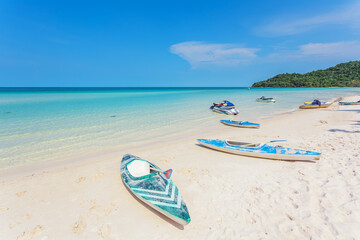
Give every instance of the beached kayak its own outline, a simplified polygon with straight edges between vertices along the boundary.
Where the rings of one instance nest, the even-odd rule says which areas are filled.
[[[200,139],[196,139],[200,144],[206,147],[217,150],[234,154],[254,157],[274,159],[281,160],[320,160],[321,153],[316,152],[297,149],[288,148],[277,146],[273,146],[265,144],[257,144],[241,142],[224,140]]]
[[[120,171],[122,179],[126,187],[140,200],[179,224],[185,225],[189,223],[191,219],[190,218],[187,207],[183,200],[181,195],[178,189],[171,179],[167,179],[164,173],[155,165],[138,157],[127,154],[123,156],[121,163]]]
[[[317,104],[307,104],[299,106],[300,109],[310,109],[325,108],[329,107],[332,103],[333,102],[324,102],[319,105]]]
[[[358,102],[339,102],[340,105],[360,105],[360,101],[356,101]]]
[[[220,122],[226,125],[237,127],[248,128],[259,128],[260,126],[260,124],[250,122],[246,121],[242,121],[226,120],[220,120]]]

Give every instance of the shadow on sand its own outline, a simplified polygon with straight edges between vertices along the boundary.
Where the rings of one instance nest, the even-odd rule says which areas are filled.
[[[333,132],[337,132],[352,133],[360,133],[360,131],[359,130],[351,131],[340,129],[330,129],[327,131]]]
[[[356,109],[344,109],[340,110],[335,110],[338,111],[351,112],[355,112],[360,113],[360,110]]]
[[[351,124],[353,125],[360,125],[360,121],[352,121],[355,122]]]

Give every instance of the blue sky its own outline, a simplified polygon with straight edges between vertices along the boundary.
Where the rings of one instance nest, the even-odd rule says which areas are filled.
[[[309,0],[297,1],[285,0],[259,1],[121,1],[13,1],[2,0],[0,4],[0,86],[5,87],[15,86],[59,87],[70,86],[110,87],[209,86],[249,86],[254,82],[267,79],[277,74],[297,72],[301,73],[329,67],[339,63],[354,60],[360,60],[360,1]]]

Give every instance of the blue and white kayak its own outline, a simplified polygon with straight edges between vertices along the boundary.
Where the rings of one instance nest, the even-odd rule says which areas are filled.
[[[260,124],[250,122],[246,121],[242,121],[228,120],[220,120],[220,122],[226,125],[237,127],[248,128],[259,128],[260,126]]]
[[[179,224],[186,225],[191,221],[187,207],[178,189],[171,179],[167,179],[164,173],[156,165],[133,155],[125,154],[121,162],[120,171],[122,179],[126,187],[140,200]]]
[[[197,139],[200,145],[213,149],[229,153],[241,155],[254,157],[274,159],[283,160],[307,160],[311,161],[320,159],[321,153],[303,150],[297,149],[288,148],[277,146],[273,146],[262,143],[251,143],[223,140],[201,139]]]

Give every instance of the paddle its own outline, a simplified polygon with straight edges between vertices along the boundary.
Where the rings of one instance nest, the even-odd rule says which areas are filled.
[[[284,142],[288,140],[272,140],[267,142],[266,142],[263,144],[267,143],[280,142]]]
[[[255,143],[257,144],[250,143],[242,146],[256,145],[254,146],[261,144],[271,143],[276,142],[284,142],[288,140],[272,140],[267,142],[261,143]]]
[[[152,168],[150,166],[150,169],[154,171],[161,172],[164,174],[167,179],[171,179],[170,178],[172,174],[173,169],[172,171],[172,169],[167,169],[169,170],[163,171],[158,169]]]

